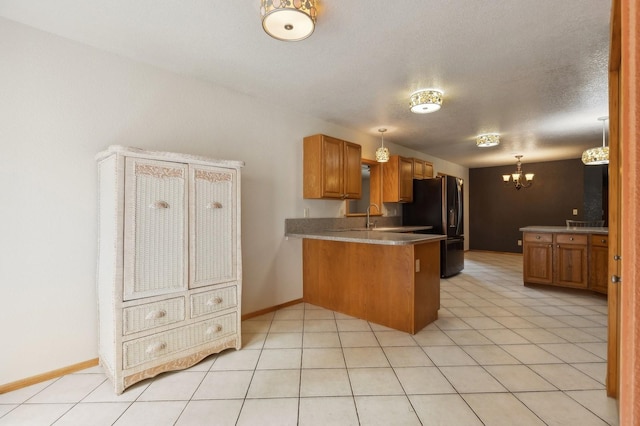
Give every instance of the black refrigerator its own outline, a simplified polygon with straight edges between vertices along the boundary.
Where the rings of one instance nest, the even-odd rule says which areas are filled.
[[[403,226],[414,226],[431,225],[433,229],[418,232],[424,233],[443,234],[447,236],[446,240],[441,241],[440,277],[449,277],[458,273],[464,268],[464,238],[463,215],[463,179],[450,176],[419,180],[413,180],[413,203],[403,204]]]

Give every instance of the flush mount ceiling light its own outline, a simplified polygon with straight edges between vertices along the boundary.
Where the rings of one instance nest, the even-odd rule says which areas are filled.
[[[381,147],[378,148],[375,153],[376,161],[381,163],[388,162],[390,157],[390,154],[388,148],[384,147],[384,140],[383,136],[384,134],[387,130],[386,128],[382,128],[378,130],[380,132],[381,136]]]
[[[421,114],[425,113],[429,113],[437,111],[441,108],[443,92],[435,89],[421,89],[411,94],[410,99],[410,106],[412,112]]]
[[[316,0],[261,0],[261,8],[262,24],[263,28],[267,34],[276,39],[284,41],[300,41],[310,36],[314,31],[317,13]]]
[[[483,134],[476,137],[476,143],[477,147],[491,147],[499,145],[500,141],[500,135],[496,133],[489,134]]]
[[[602,147],[597,147],[589,149],[583,152],[582,157],[582,162],[586,165],[601,165],[609,163],[609,148],[606,144],[605,133],[606,135],[606,120],[608,120],[608,116],[604,116],[597,119],[603,122],[603,142]]]
[[[522,165],[521,161],[522,155],[516,155],[517,160],[516,164],[517,168],[516,172],[510,175],[508,174],[502,175],[504,183],[508,183],[512,177],[516,189],[527,188],[531,186],[533,182],[534,174],[530,173],[525,174],[522,170]]]

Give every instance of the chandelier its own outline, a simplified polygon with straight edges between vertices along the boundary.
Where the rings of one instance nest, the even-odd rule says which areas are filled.
[[[437,111],[441,108],[442,102],[443,92],[435,89],[421,89],[411,94],[410,99],[410,107],[412,112],[421,114],[425,113],[429,113]]]
[[[483,134],[476,137],[476,143],[477,147],[490,147],[499,145],[500,141],[499,136],[500,135],[496,133],[492,133],[490,134]]]
[[[609,117],[605,116],[604,117],[600,117],[597,119],[603,122],[603,138],[602,147],[597,147],[589,149],[583,152],[582,157],[582,162],[586,165],[601,165],[609,163],[609,147],[605,146],[606,142],[605,136],[606,132],[606,121]]]
[[[317,13],[316,0],[261,0],[260,12],[261,12],[263,28],[267,34],[276,39],[284,41],[300,41],[310,36],[314,31]]]
[[[377,149],[375,153],[376,161],[381,163],[388,162],[390,157],[389,149],[385,147],[384,146],[384,140],[383,135],[387,130],[386,128],[382,128],[378,130],[380,132],[381,136],[381,146]]]
[[[532,173],[527,173],[525,174],[522,170],[522,165],[521,161],[522,155],[516,155],[517,161],[516,165],[517,167],[516,172],[510,175],[508,174],[502,175],[504,183],[509,183],[511,179],[512,179],[516,189],[519,190],[522,188],[527,188],[531,186],[533,182],[534,174]]]

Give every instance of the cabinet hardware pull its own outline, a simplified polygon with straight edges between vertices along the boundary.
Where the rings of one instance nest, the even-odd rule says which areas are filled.
[[[573,241],[574,239],[574,237],[570,237],[570,241]]]
[[[602,243],[606,243],[606,239],[602,239],[601,242]]]
[[[206,207],[208,209],[218,209],[222,208],[222,204],[219,202],[210,202],[212,203],[208,203]]]
[[[547,246],[551,248],[552,246],[552,244],[550,244]]]
[[[538,235],[537,234],[536,239],[540,239],[542,237]]]
[[[149,208],[154,209],[164,209],[169,208],[169,204],[165,201],[157,201],[149,205]]]
[[[621,277],[620,277],[616,275],[612,275],[611,278],[611,282],[614,283],[621,283],[622,281]]]
[[[221,297],[217,297],[210,299],[205,303],[209,306],[220,304],[224,301],[223,300]]]
[[[206,334],[211,334],[216,333],[222,331],[223,327],[221,325],[217,324],[217,325],[210,327],[206,330]]]
[[[161,351],[165,349],[166,347],[166,343],[162,342],[156,342],[148,346],[145,352],[148,354],[153,354]]]
[[[146,315],[145,319],[147,320],[151,320],[158,319],[162,318],[166,316],[166,311],[164,310],[153,310]]]

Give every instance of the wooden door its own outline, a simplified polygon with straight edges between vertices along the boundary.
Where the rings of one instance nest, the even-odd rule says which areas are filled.
[[[622,172],[618,192],[621,200],[619,214],[620,219],[621,259],[618,266],[622,282],[618,287],[620,292],[619,305],[621,314],[619,318],[620,406],[620,425],[636,425],[640,423],[640,405],[638,395],[640,384],[640,339],[638,335],[640,327],[640,270],[637,266],[640,261],[640,251],[638,247],[640,236],[640,195],[638,191],[638,166],[640,162],[640,144],[638,139],[640,135],[640,86],[638,82],[640,66],[640,52],[638,48],[640,41],[640,5],[637,0],[622,0],[620,19],[622,57],[619,73],[619,89],[620,97],[618,122],[619,152],[619,165]]]
[[[613,0],[611,18],[611,42],[609,72],[609,209],[608,222],[609,226],[608,271],[608,278],[621,275],[622,262],[618,260],[621,253],[621,238],[622,234],[621,221],[621,182],[622,178],[620,147],[620,80],[621,52],[621,29],[620,0]],[[620,379],[620,286],[608,279],[608,339],[607,362],[607,376],[606,380],[607,394],[612,397],[619,397]]]
[[[399,201],[404,202],[413,202],[413,161],[412,159],[400,157],[399,162],[399,181],[400,185],[399,194]]]
[[[357,144],[344,141],[344,157],[343,161],[344,169],[344,175],[343,179],[344,185],[344,198],[353,199],[360,199],[362,196],[362,169],[361,146]]]
[[[608,273],[608,237],[605,235],[591,235],[591,243],[589,263],[589,287],[591,290],[606,294],[608,290],[608,286],[607,285],[609,280]]]
[[[327,136],[323,136],[322,143],[322,197],[343,198],[343,150],[344,148],[343,141],[333,138]]]
[[[548,284],[553,284],[553,255],[552,257],[553,250],[551,242],[539,243],[531,243],[525,242],[523,252],[523,280],[525,283]]]

